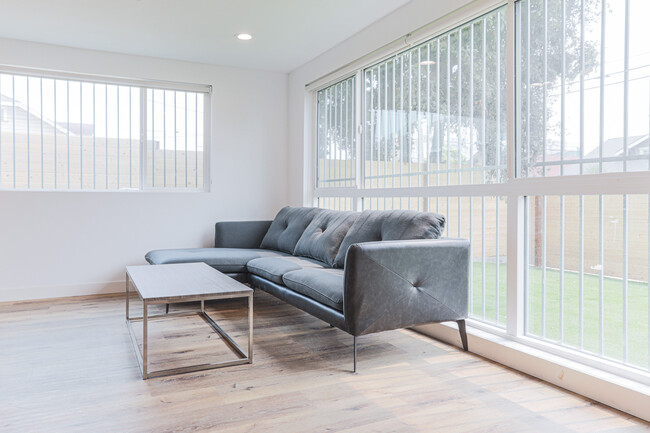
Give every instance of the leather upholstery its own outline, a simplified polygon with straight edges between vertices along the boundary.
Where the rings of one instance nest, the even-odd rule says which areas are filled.
[[[223,273],[226,275],[232,278],[241,283],[245,284],[249,283],[249,274],[247,273]]]
[[[282,279],[285,285],[291,289],[323,304],[331,307],[339,311],[343,311],[344,275],[343,270],[337,269],[304,269],[285,273]]]
[[[283,284],[282,278],[284,274],[293,271],[310,268],[316,268],[321,269],[325,267],[325,264],[312,259],[285,255],[281,257],[270,257],[250,260],[247,264],[247,270],[252,274],[257,275],[279,284]]]
[[[346,332],[349,332],[347,326],[343,313],[320,303],[314,300],[283,286],[270,281],[256,275],[250,275],[250,283],[255,287],[265,291],[282,300]]]
[[[445,223],[444,216],[434,213],[427,213],[409,210],[395,210],[391,211],[364,211],[355,221],[343,240],[334,262],[334,267],[343,268],[347,251],[351,244],[366,242],[393,240],[426,239],[435,239],[440,237],[444,231]]]
[[[261,248],[281,251],[293,254],[296,245],[298,241],[307,227],[318,213],[324,211],[318,208],[298,207],[300,208],[289,207],[283,207],[279,212],[271,224],[260,245]]]
[[[357,336],[381,331],[408,327],[425,323],[460,320],[467,316],[468,305],[469,247],[468,240],[442,239],[438,240],[418,240],[371,242],[352,245],[348,252],[345,267],[344,313],[350,333]]]
[[[237,221],[233,222],[219,222],[215,224],[215,248],[239,248],[256,249],[260,248],[261,243],[270,226],[273,221]]]
[[[148,263],[156,265],[160,264],[183,263],[203,262],[224,273],[238,273],[247,272],[247,263],[252,260],[259,258],[282,257],[288,254],[276,251],[257,249],[223,248],[194,248],[192,249],[176,249],[154,250],[147,253],[145,257]]]
[[[294,253],[296,255],[313,258],[326,263],[331,267],[338,252],[341,243],[352,225],[359,215],[357,212],[344,212],[340,211],[324,210],[316,215],[309,225],[305,230],[297,243]]]
[[[360,214],[329,211],[312,208],[283,208],[273,222],[259,221],[217,223],[215,227],[215,248],[159,250],[149,252],[145,257],[150,264],[204,262],[242,282],[247,282],[355,336],[434,322],[463,320],[467,316],[470,261],[468,241],[455,239],[425,239],[440,236],[444,229],[444,219],[441,215],[407,211],[368,211]],[[331,260],[338,266],[345,266],[344,270],[331,268],[331,263],[297,256],[298,252]],[[355,220],[345,235],[345,226],[350,218]],[[338,253],[332,253],[344,233]],[[246,247],[279,245],[270,249]],[[293,256],[279,250],[296,251]],[[412,238],[418,240],[389,240]]]

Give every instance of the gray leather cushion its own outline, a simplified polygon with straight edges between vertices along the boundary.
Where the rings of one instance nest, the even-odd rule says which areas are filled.
[[[263,239],[260,246],[261,248],[282,251],[293,254],[296,245],[301,236],[318,212],[323,210],[318,208],[298,207],[283,207],[276,216]]]
[[[442,235],[445,225],[445,217],[435,213],[428,213],[409,210],[394,210],[392,211],[364,211],[356,220],[343,240],[334,262],[334,266],[340,268],[344,267],[345,257],[349,246],[357,243],[389,240],[437,239]]]
[[[312,268],[323,269],[326,265],[313,259],[290,256],[276,257],[263,258],[252,260],[246,265],[249,272],[279,284],[283,284],[282,276],[289,272],[303,269]]]
[[[287,256],[287,254],[275,251],[258,249],[220,248],[196,248],[192,249],[177,249],[153,250],[146,254],[145,259],[151,264],[157,265],[160,264],[183,263],[203,262],[224,273],[234,273],[247,272],[246,264],[251,260],[264,257],[278,257]]]
[[[316,215],[304,232],[295,247],[294,254],[319,260],[332,266],[343,239],[354,222],[360,214],[355,212],[347,212],[328,210],[324,210]]]
[[[305,269],[286,273],[283,277],[284,284],[291,289],[316,301],[333,308],[339,311],[343,311],[344,275],[344,271],[339,269]]]
[[[242,248],[255,249],[259,248],[262,240],[271,225],[272,221],[235,221],[233,222],[217,222],[215,225],[215,247],[232,248]]]

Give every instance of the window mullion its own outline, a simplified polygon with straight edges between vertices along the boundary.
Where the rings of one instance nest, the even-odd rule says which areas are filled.
[[[512,336],[520,336],[524,334],[524,288],[525,254],[524,241],[525,237],[524,222],[525,198],[518,194],[512,194],[507,197],[507,259],[507,299],[506,332]],[[515,0],[509,0],[506,9],[506,79],[507,99],[506,104],[507,126],[507,178],[509,183],[516,178],[516,173],[518,169],[515,158],[519,155],[516,150],[517,142],[517,129],[518,123],[515,118],[516,111],[515,88],[515,63],[520,58],[515,51]]]

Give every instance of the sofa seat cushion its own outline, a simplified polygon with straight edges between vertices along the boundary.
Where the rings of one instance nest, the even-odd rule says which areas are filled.
[[[234,273],[247,272],[247,263],[252,260],[260,258],[279,257],[287,256],[287,254],[276,251],[260,249],[216,248],[194,248],[190,249],[171,249],[153,250],[146,254],[145,258],[151,265],[163,264],[182,263],[203,262],[224,273]]]
[[[284,274],[293,271],[312,268],[317,269],[325,268],[326,264],[312,259],[292,256],[284,256],[282,257],[272,257],[255,259],[248,262],[247,266],[248,272],[279,284],[283,284],[282,278]]]
[[[391,211],[365,211],[361,213],[347,233],[341,244],[334,262],[334,267],[343,268],[348,248],[353,244],[368,242],[394,240],[435,239],[439,238],[445,230],[445,217],[439,214],[422,212],[410,210],[393,210]]]
[[[280,210],[271,224],[261,243],[260,247],[264,249],[269,249],[281,251],[293,254],[296,245],[298,241],[307,227],[313,219],[323,209],[304,207],[285,207]]]
[[[344,271],[340,269],[331,269],[305,269],[286,273],[283,277],[284,284],[292,290],[339,311],[343,311]]]
[[[330,210],[324,210],[318,213],[307,227],[296,245],[294,253],[295,255],[313,258],[326,263],[331,267],[334,263],[334,261],[342,241],[350,228],[356,219],[360,214],[356,212],[346,212]]]

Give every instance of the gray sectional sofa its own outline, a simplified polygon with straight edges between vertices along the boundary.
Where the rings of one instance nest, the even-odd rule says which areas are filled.
[[[220,222],[215,225],[215,248],[156,250],[147,253],[146,260],[151,264],[203,262],[242,282],[248,283],[354,336],[354,368],[356,372],[357,336],[434,322],[457,321],[463,346],[467,350],[465,323],[468,307],[469,244],[467,240],[441,238],[445,223],[444,217],[438,214],[403,210],[347,212],[304,207],[300,208],[285,207],[270,221]]]

